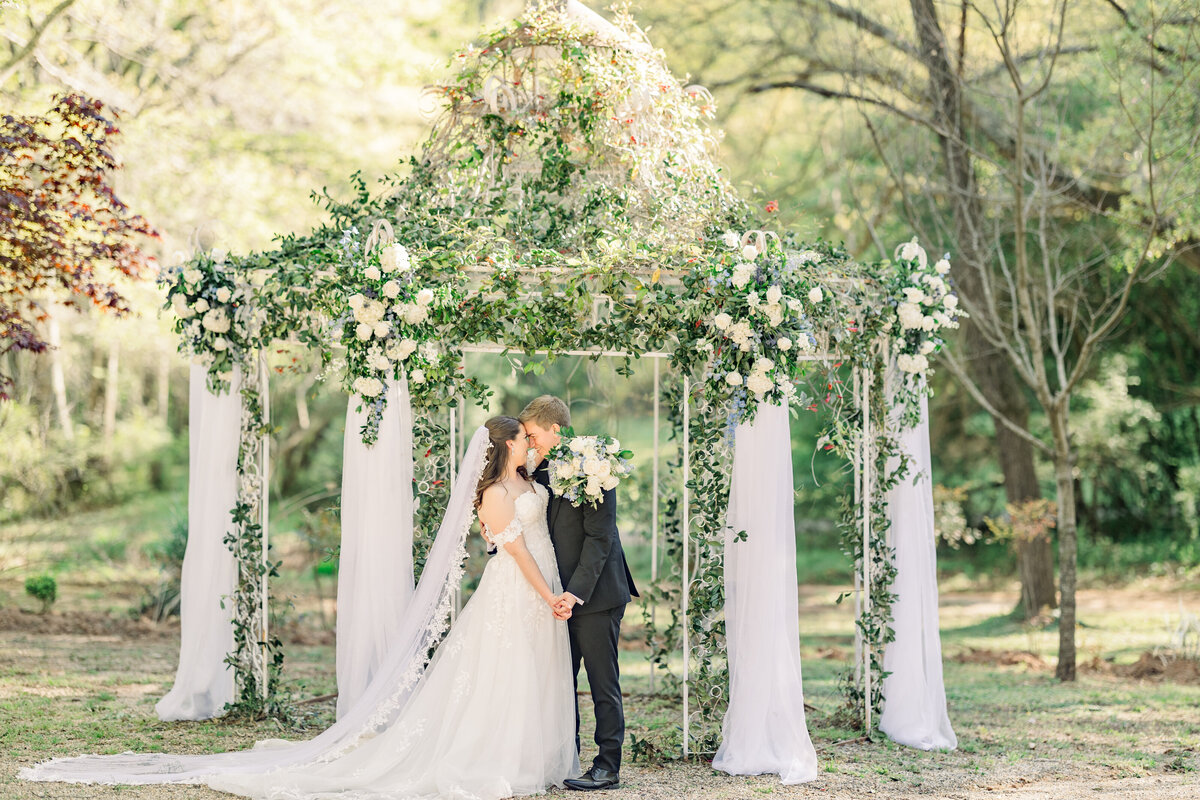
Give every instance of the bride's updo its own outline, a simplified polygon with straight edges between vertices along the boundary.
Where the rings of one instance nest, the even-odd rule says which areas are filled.
[[[490,444],[482,473],[475,493],[474,504],[476,510],[480,507],[485,490],[492,485],[502,481],[505,475],[510,451],[506,445],[520,436],[520,423],[518,419],[507,416],[498,416],[490,418],[483,425],[488,431]],[[525,465],[520,465],[517,471],[524,479],[529,480]]]

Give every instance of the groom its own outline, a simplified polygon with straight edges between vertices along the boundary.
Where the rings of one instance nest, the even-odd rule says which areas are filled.
[[[574,678],[576,686],[581,659],[587,672],[595,710],[596,723],[595,742],[600,750],[591,769],[578,778],[563,781],[568,788],[580,790],[608,789],[618,787],[624,722],[617,649],[620,625],[627,602],[638,594],[628,570],[616,524],[616,489],[604,491],[602,501],[594,507],[586,503],[579,507],[552,495],[547,508],[548,524],[564,592],[555,611],[571,614],[568,624]],[[528,434],[528,441],[541,459],[532,477],[550,491],[547,455],[560,442],[560,431],[570,426],[570,413],[565,403],[555,396],[543,395],[530,402],[519,416]],[[576,700],[576,744],[579,748],[579,714]]]

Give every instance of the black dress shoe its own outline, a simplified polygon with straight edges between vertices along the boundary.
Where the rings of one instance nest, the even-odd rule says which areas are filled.
[[[568,789],[586,791],[619,788],[619,772],[593,767],[578,778],[564,780],[564,784]]]

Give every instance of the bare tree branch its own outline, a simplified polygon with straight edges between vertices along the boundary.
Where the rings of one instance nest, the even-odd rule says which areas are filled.
[[[29,39],[22,48],[17,51],[9,61],[0,68],[0,85],[6,82],[25,60],[32,55],[46,30],[56,19],[74,4],[77,0],[60,0],[59,4],[52,9],[34,29]]]

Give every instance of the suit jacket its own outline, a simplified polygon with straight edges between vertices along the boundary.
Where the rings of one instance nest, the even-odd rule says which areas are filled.
[[[578,507],[554,495],[550,489],[547,460],[543,460],[534,473],[533,478],[547,488],[550,498],[547,508],[547,521],[555,551],[563,589],[583,601],[573,612],[578,615],[605,611],[628,603],[632,596],[639,596],[627,565],[616,523],[616,490],[604,491],[602,502],[594,507],[586,503]]]

